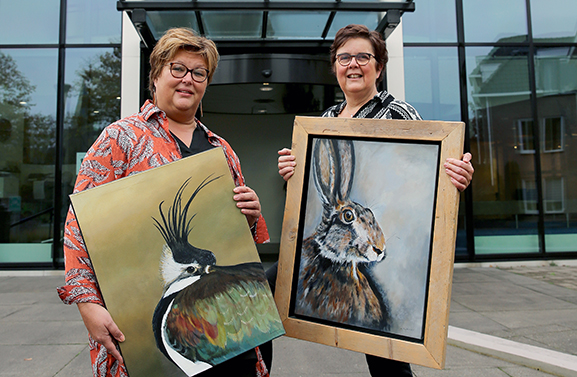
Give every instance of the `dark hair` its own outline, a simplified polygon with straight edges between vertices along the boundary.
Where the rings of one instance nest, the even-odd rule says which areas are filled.
[[[332,68],[334,73],[334,64],[336,61],[336,56],[337,50],[349,40],[356,38],[363,38],[369,41],[373,48],[378,70],[382,68],[381,74],[376,78],[376,83],[379,83],[382,79],[384,69],[388,61],[388,54],[385,42],[381,34],[376,31],[370,31],[365,25],[351,24],[340,29],[336,34],[333,42],[330,48],[330,56]]]

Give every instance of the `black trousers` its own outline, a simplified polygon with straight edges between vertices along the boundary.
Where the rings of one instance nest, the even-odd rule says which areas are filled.
[[[403,362],[392,360],[371,355],[366,355],[366,359],[371,377],[411,377],[413,376],[410,364]],[[273,294],[275,290],[278,266],[278,262],[266,270],[266,275]],[[272,352],[272,345],[271,350]]]
[[[234,377],[256,377],[256,369],[257,357],[256,353],[253,349],[244,353],[211,368],[206,371],[199,374],[196,376],[203,377],[225,377],[229,376]],[[259,346],[263,359],[270,373],[270,369],[272,364],[272,341]]]
[[[371,355],[366,355],[366,360],[368,365],[369,371],[371,376],[376,377],[411,377],[413,376],[410,364],[403,362],[392,360]]]

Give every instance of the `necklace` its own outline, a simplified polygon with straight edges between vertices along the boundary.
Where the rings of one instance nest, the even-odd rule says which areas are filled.
[[[353,117],[355,113],[353,113],[349,110],[348,106],[345,106],[345,107],[342,112],[345,112],[345,110],[348,115],[347,117],[353,118],[351,117]]]

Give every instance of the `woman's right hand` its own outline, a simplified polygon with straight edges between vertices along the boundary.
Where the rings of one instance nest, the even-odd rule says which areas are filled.
[[[285,181],[288,181],[290,177],[294,174],[296,164],[296,160],[295,156],[290,153],[292,153],[291,149],[284,148],[278,151],[279,156],[278,159],[278,165],[279,173]]]
[[[108,311],[100,305],[95,303],[78,303],[77,306],[84,322],[85,326],[93,339],[106,348],[108,352],[120,362],[123,362],[122,356],[118,350],[114,341],[123,342],[125,339],[124,335],[116,325]]]

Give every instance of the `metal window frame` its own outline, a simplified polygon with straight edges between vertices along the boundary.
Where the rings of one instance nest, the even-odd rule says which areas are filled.
[[[289,48],[298,46],[303,49],[309,47],[315,48],[328,46],[326,39],[331,26],[337,12],[382,12],[386,14],[375,29],[386,38],[393,32],[400,22],[403,12],[415,12],[415,4],[413,0],[394,2],[343,2],[339,0],[332,2],[307,1],[289,2],[272,2],[268,0],[258,1],[214,1],[164,2],[130,1],[120,0],[117,3],[117,10],[127,12],[146,48],[151,50],[156,42],[151,24],[146,12],[155,11],[171,11],[178,10],[195,12],[200,34],[204,36],[206,31],[201,14],[202,11],[262,11],[262,26],[260,38],[239,40],[231,39],[218,40],[219,48],[250,47],[255,48]],[[330,13],[321,34],[317,38],[279,41],[267,38],[267,23],[269,11],[292,11],[313,12],[324,11]]]

